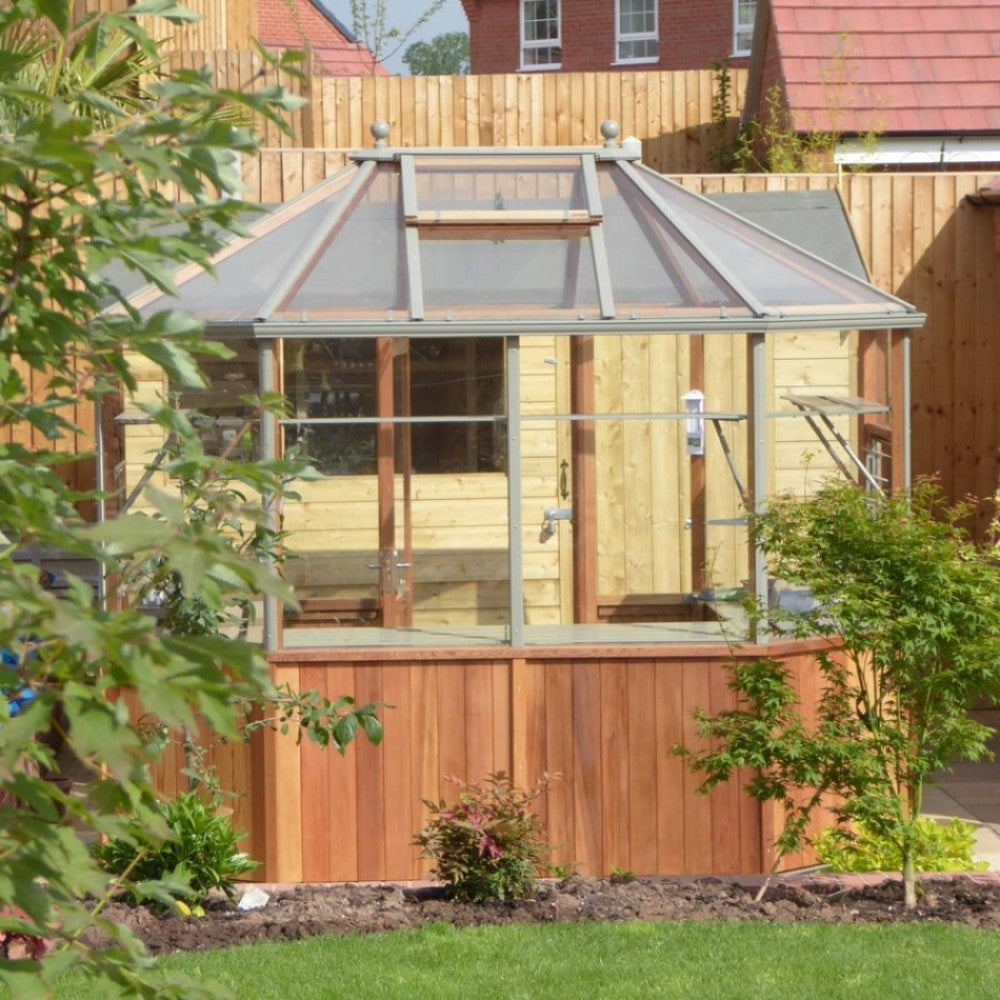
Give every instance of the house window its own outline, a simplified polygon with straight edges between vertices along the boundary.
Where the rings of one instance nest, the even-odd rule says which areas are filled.
[[[659,57],[659,43],[657,25],[657,0],[616,0],[616,59],[618,63],[656,61]]]
[[[523,68],[545,67],[557,69],[561,61],[560,22],[560,0],[521,0],[521,59]]]
[[[733,54],[739,56],[749,55],[751,50],[756,8],[756,0],[734,0],[734,33]]]

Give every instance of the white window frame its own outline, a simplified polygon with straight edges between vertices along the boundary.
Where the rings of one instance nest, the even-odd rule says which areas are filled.
[[[621,65],[631,64],[654,63],[659,61],[659,47],[658,0],[646,0],[651,3],[654,22],[653,31],[637,32],[622,32],[621,0],[615,0],[615,63]],[[656,54],[652,56],[634,57],[622,57],[621,52],[622,42],[647,41],[656,41],[657,45]]]
[[[521,71],[544,71],[557,70],[561,68],[561,0],[555,0],[556,8],[556,38],[537,39],[531,40],[527,39],[525,30],[526,22],[525,14],[527,4],[534,0],[520,0],[519,5]],[[547,63],[528,63],[525,57],[527,52],[542,49],[555,49],[560,51],[560,60]]]
[[[744,3],[748,0],[733,0],[733,56],[749,56],[751,52],[754,29],[754,20],[759,0],[749,0],[753,5],[753,17],[748,21],[740,21],[741,2]],[[741,35],[747,38],[747,45],[741,48],[739,42]]]

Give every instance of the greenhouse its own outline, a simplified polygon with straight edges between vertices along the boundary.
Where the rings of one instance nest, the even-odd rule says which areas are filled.
[[[218,256],[215,274],[181,274],[179,301],[146,291],[135,300],[146,311],[177,307],[200,317],[235,356],[208,363],[209,389],[181,391],[181,404],[205,414],[206,445],[220,449],[249,413],[243,396],[273,390],[287,397],[289,416],[260,424],[253,445],[263,457],[296,446],[321,474],[277,514],[297,556],[283,570],[295,586],[301,606],[264,608],[262,638],[268,649],[326,646],[519,646],[609,642],[719,642],[721,624],[740,630],[739,597],[769,594],[764,562],[747,546],[746,512],[779,489],[810,490],[829,473],[847,474],[874,490],[908,482],[907,333],[925,318],[906,303],[641,165],[638,152],[606,122],[603,148],[425,150],[389,147],[387,126],[374,126],[375,148],[354,154],[350,165],[294,201],[267,213]],[[148,431],[126,427],[125,489],[132,489],[151,453]],[[150,376],[137,398],[171,388]],[[781,376],[797,357],[803,376]]]

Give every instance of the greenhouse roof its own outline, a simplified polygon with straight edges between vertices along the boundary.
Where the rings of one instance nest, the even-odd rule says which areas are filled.
[[[178,276],[180,298],[169,303],[204,319],[210,332],[257,336],[420,336],[547,333],[760,332],[775,329],[878,329],[922,326],[925,317],[916,308],[640,165],[637,155],[614,143],[615,128],[604,127],[607,143],[601,148],[436,150],[386,147],[382,130],[373,150],[357,153],[348,167],[261,219],[216,257],[216,276],[193,270]],[[149,311],[164,307],[163,295],[147,291],[135,304]]]

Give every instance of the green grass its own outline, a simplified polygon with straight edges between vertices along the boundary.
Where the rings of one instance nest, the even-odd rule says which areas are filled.
[[[210,980],[226,985],[239,1000],[336,1000],[363,996],[404,1000],[518,1000],[522,998],[582,1000],[866,1000],[984,1000],[1000,996],[1000,933],[937,925],[871,926],[633,923],[616,925],[572,924],[457,930],[448,925],[434,925],[414,932],[247,946],[226,951],[172,957],[161,965],[204,982]],[[105,1000],[106,995],[68,979],[57,1000]]]

